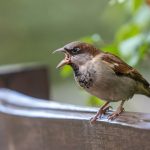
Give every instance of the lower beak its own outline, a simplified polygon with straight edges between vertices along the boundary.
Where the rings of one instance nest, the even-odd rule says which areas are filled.
[[[69,64],[69,60],[65,59],[63,59],[57,66],[56,68],[60,68],[64,66]]]
[[[70,62],[68,55],[65,50],[64,48],[61,48],[56,50],[52,53],[60,52],[64,52],[65,56],[65,58],[58,64],[56,68],[60,68],[64,66],[69,64]]]

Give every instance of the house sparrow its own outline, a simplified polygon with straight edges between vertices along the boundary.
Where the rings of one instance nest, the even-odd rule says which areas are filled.
[[[74,72],[74,76],[77,83],[84,89],[91,94],[97,97],[106,101],[106,103],[101,107],[97,113],[90,121],[93,123],[106,112],[109,108],[109,103],[112,102],[116,102],[121,101],[121,103],[117,109],[117,110],[108,116],[108,119],[112,120],[116,118],[120,114],[124,111],[123,105],[125,101],[133,97],[134,94],[141,94],[150,97],[150,85],[142,76],[138,71],[127,64],[122,60],[118,57],[110,53],[106,52],[104,52],[94,47],[93,45],[77,41],[68,44],[61,48],[54,51],[55,52],[62,52],[65,54],[65,58],[58,64],[57,68],[59,68],[66,65],[70,65],[72,68]]]

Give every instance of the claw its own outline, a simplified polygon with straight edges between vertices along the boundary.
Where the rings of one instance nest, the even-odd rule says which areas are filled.
[[[90,119],[90,124],[95,124],[98,118],[96,118],[95,116]]]
[[[110,103],[108,102],[106,102],[99,110],[95,116],[90,119],[90,123],[92,124],[96,123],[96,122],[99,117],[100,119],[102,115],[106,113],[106,111],[111,107],[107,105]]]
[[[108,120],[113,120],[117,118],[123,111],[124,113],[124,108],[123,107],[119,107],[117,110],[108,116]]]

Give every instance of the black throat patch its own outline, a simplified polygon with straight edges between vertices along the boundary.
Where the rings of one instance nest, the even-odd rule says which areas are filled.
[[[83,72],[80,72],[79,67],[73,64],[71,65],[74,71],[74,75],[76,80],[79,84],[81,87],[89,89],[93,84],[93,78],[92,73],[95,73],[97,71],[92,72],[94,71],[92,69],[91,72],[87,70]]]

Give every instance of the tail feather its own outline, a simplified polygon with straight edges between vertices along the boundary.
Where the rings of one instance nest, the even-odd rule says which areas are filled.
[[[146,96],[150,97],[150,85],[148,86],[146,86],[142,84],[138,84],[137,93],[138,94],[146,95]]]
[[[149,84],[148,91],[148,95],[146,96],[150,97],[150,86]]]
[[[144,93],[143,94],[149,97],[150,97],[150,84],[148,87],[144,87]]]

